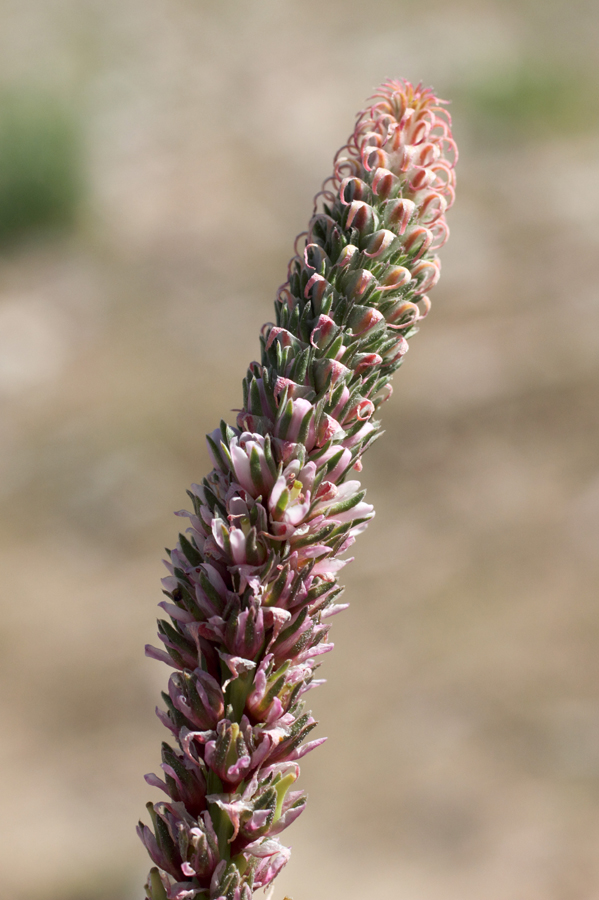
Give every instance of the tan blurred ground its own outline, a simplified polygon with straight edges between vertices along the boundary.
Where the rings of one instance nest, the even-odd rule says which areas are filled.
[[[599,65],[599,5],[583,0],[509,2],[305,0],[4,0],[0,9],[0,84],[40,86],[65,99],[84,123],[90,191],[78,230],[69,237],[23,242],[0,256],[1,561],[4,594],[0,636],[2,692],[0,900],[141,900],[147,861],[133,829],[151,792],[141,777],[158,765],[161,729],[152,712],[167,669],[143,658],[143,644],[153,637],[163,546],[173,544],[186,486],[209,468],[202,436],[240,401],[240,383],[290,256],[293,236],[306,225],[312,198],[370,89],[387,75],[422,79],[453,99],[454,129],[462,150],[458,197],[432,311],[395,382],[395,395],[384,410],[386,434],[373,450],[362,474],[378,517],[356,546],[356,562],[345,571],[351,608],[334,624],[335,653],[323,663],[329,682],[312,701],[329,742],[306,761],[303,782],[311,794],[307,813],[287,834],[295,852],[274,896],[307,900],[599,900],[599,456]]]

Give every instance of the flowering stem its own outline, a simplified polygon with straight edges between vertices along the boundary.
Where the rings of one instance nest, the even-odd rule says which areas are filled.
[[[431,306],[426,292],[439,280],[440,263],[434,252],[449,236],[444,213],[453,201],[456,152],[449,116],[431,90],[402,81],[386,81],[359,117],[353,134],[335,158],[334,171],[315,200],[314,213],[275,302],[276,322],[263,327],[261,362],[251,363],[244,381],[244,403],[234,428],[224,423],[207,438],[215,469],[188,493],[194,509],[177,513],[190,521],[170,555],[161,606],[169,617],[158,622],[163,649],[146,648],[147,653],[174,668],[159,716],[174,737],[175,747],[162,744],[163,780],[151,774],[145,780],[167,793],[168,802],[148,806],[154,829],[140,823],[139,834],[157,868],[152,868],[145,888],[149,900],[251,900],[252,892],[271,883],[291,855],[276,837],[305,809],[306,795],[292,788],[299,774],[298,760],[325,740],[304,741],[317,723],[304,708],[303,694],[323,682],[314,678],[319,656],[331,650],[327,620],[344,608],[336,575],[349,560],[342,557],[374,514],[358,481],[347,475],[362,468],[361,456],[380,434],[380,423],[372,417],[391,393],[390,379],[408,351],[408,341]]]

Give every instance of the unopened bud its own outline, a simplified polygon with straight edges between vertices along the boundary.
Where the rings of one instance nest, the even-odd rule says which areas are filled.
[[[351,328],[354,336],[362,335],[369,331],[385,319],[383,316],[376,308],[354,305],[350,313],[348,320],[348,324]]]
[[[378,290],[387,291],[398,289],[404,286],[410,282],[412,278],[412,273],[406,267],[400,266],[394,266],[389,269],[385,277],[381,282]]]
[[[328,316],[321,314],[318,319],[316,325],[311,333],[310,342],[313,347],[321,349],[325,347],[329,341],[330,337],[334,335],[338,329],[336,323]]]
[[[392,249],[397,240],[396,235],[388,229],[383,229],[376,232],[369,238],[365,255],[371,258],[377,258],[385,254]]]
[[[307,299],[318,300],[322,299],[328,283],[324,277],[318,273],[314,273],[308,281],[304,290],[304,295]]]
[[[371,206],[364,201],[354,200],[349,205],[345,226],[348,230],[352,226],[361,232],[366,231],[371,231],[374,225],[375,219],[375,213]]]
[[[393,228],[397,235],[403,235],[416,209],[416,204],[412,200],[400,198],[395,200],[388,201],[385,205],[383,219],[385,224]]]
[[[418,307],[415,303],[404,300],[386,314],[386,320],[388,325],[393,329],[400,329],[407,328],[420,318],[420,311]]]
[[[365,421],[371,417],[375,409],[374,404],[370,399],[362,398],[355,407],[355,417],[361,421]]]
[[[418,280],[418,287],[415,289],[415,293],[423,293],[431,288],[438,282],[440,275],[440,261],[437,259],[433,260],[421,260],[413,267],[412,272],[414,279]]]
[[[413,161],[415,165],[427,167],[439,159],[440,153],[439,147],[430,142],[416,147],[413,154]]]
[[[395,344],[395,345],[390,348],[383,353],[384,362],[387,364],[394,363],[406,354],[409,348],[408,342],[403,336],[399,335]]]
[[[346,290],[349,297],[357,300],[361,298],[375,279],[373,273],[365,269],[358,269],[355,273],[351,273],[348,282]]]
[[[360,374],[374,366],[383,364],[383,358],[377,353],[370,353],[368,354],[357,354],[355,358],[357,364],[354,369],[355,374]]]
[[[319,393],[327,384],[334,385],[344,378],[349,375],[350,371],[345,365],[336,360],[326,358],[315,361],[314,366],[315,387]]]
[[[445,212],[447,208],[447,202],[442,195],[432,190],[424,199],[419,206],[418,217],[420,221],[427,221],[429,225],[437,221]]]
[[[311,243],[304,248],[304,261],[307,268],[313,270],[322,274],[328,262],[329,262],[328,257],[323,248],[319,244]]]
[[[386,152],[377,147],[365,147],[362,151],[362,162],[366,171],[369,172],[376,168],[389,168],[390,160]]]
[[[343,249],[339,255],[337,260],[336,265],[340,267],[344,267],[350,264],[351,261],[355,254],[359,252],[358,247],[352,244],[347,244]]]
[[[291,333],[285,329],[277,326],[273,326],[268,333],[265,349],[268,350],[273,344],[277,337],[282,347],[287,347],[291,346],[296,342],[296,338]]]
[[[339,196],[340,202],[344,205],[349,205],[355,200],[362,200],[370,194],[368,186],[362,179],[355,177],[348,177],[343,180],[339,189]]]
[[[406,236],[404,247],[406,252],[411,255],[415,252],[414,259],[417,259],[425,253],[431,246],[433,239],[433,234],[429,229],[419,226],[412,229],[410,233]]]
[[[411,190],[415,191],[419,191],[431,186],[434,182],[436,177],[434,172],[431,169],[420,166],[415,166],[409,176],[409,182]]]
[[[372,182],[372,190],[380,199],[389,199],[393,193],[396,193],[401,183],[399,178],[386,168],[380,167],[376,169]]]

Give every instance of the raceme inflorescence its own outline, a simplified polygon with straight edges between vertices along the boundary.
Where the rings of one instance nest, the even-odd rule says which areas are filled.
[[[427,294],[439,278],[440,264],[435,252],[449,236],[444,213],[454,200],[456,149],[447,110],[431,90],[390,79],[379,88],[358,118],[354,133],[335,158],[333,173],[317,196],[308,231],[299,236],[286,283],[279,289],[275,304],[276,322],[262,328],[261,361],[251,363],[243,384],[243,405],[234,428],[224,423],[207,438],[214,469],[188,492],[193,509],[177,513],[190,521],[170,555],[161,606],[169,617],[158,622],[161,649],[147,647],[147,653],[174,668],[158,715],[173,737],[162,748],[163,780],[152,774],[145,779],[168,794],[166,802],[147,805],[153,828],[140,823],[139,833],[154,863],[146,887],[149,900],[251,900],[253,892],[270,884],[290,857],[278,835],[303,812],[306,796],[293,788],[299,773],[298,760],[325,739],[305,741],[316,723],[305,707],[304,694],[322,682],[315,678],[320,656],[333,648],[328,639],[329,619],[344,608],[337,574],[349,560],[342,557],[374,514],[354,473],[362,469],[361,457],[381,432],[375,412],[391,393],[390,379],[408,351],[408,341],[431,306]]]

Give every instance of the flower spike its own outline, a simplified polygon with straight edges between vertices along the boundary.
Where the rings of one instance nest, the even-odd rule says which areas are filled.
[[[171,733],[174,746],[162,744],[162,777],[147,775],[147,782],[167,793],[167,801],[147,805],[153,828],[140,823],[138,832],[154,864],[145,887],[148,900],[250,900],[255,890],[269,886],[291,855],[277,836],[304,811],[306,796],[293,788],[300,772],[297,761],[325,739],[305,740],[317,724],[304,706],[304,694],[323,682],[315,677],[321,655],[331,650],[328,619],[344,608],[337,576],[348,560],[344,555],[375,514],[353,473],[361,471],[363,453],[381,433],[376,411],[391,394],[390,378],[403,361],[411,338],[431,306],[427,292],[439,281],[440,263],[435,251],[449,236],[444,214],[454,200],[456,150],[449,115],[431,89],[389,79],[374,93],[347,144],[335,156],[333,172],[317,195],[309,229],[298,237],[285,284],[279,289],[275,303],[276,322],[263,326],[261,361],[251,363],[243,385],[244,400],[235,428],[224,423],[206,438],[215,469],[188,493],[193,509],[177,513],[190,523],[169,556],[158,636],[163,648],[147,647],[147,655],[166,662],[174,669],[158,715]]]

